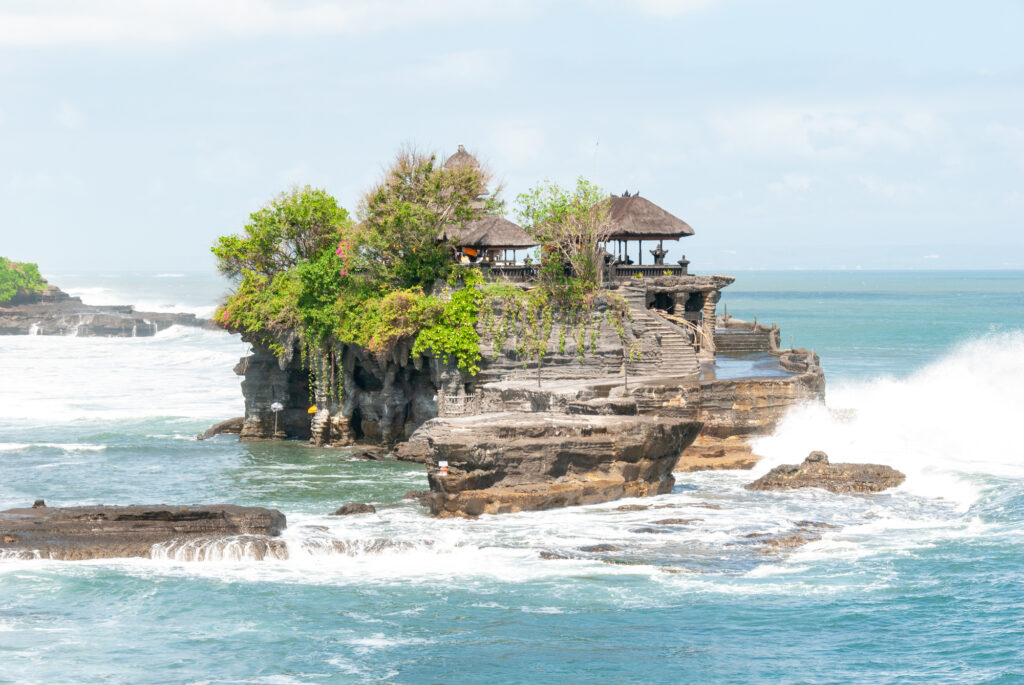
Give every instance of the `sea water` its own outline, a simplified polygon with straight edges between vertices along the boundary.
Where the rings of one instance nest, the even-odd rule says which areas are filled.
[[[828,378],[828,406],[798,408],[755,447],[766,458],[754,471],[680,474],[672,494],[640,500],[468,520],[433,520],[403,493],[427,487],[421,465],[357,461],[349,453],[296,443],[240,443],[231,435],[198,442],[194,436],[213,422],[243,413],[235,365],[248,346],[226,333],[174,327],[148,339],[0,337],[0,509],[25,506],[41,496],[49,505],[226,502],[280,508],[287,516],[286,553],[259,560],[245,543],[157,548],[152,559],[76,562],[0,560],[0,682],[190,682],[194,683],[435,682],[868,682],[1024,682],[1024,449],[1018,424],[1024,414],[1024,274],[1017,272],[742,273],[722,298],[731,315],[781,325],[783,340],[819,352]],[[878,495],[838,495],[816,490],[770,493],[745,491],[742,486],[775,464],[799,461],[812,449],[825,449],[833,460],[888,463],[908,474],[904,486]],[[54,280],[90,299],[209,314],[225,286],[210,274],[69,274]],[[799,530],[814,530],[820,539],[797,549],[765,553],[758,540]],[[374,503],[377,514],[334,518],[326,515],[348,500]],[[579,550],[599,542],[619,548],[605,553]],[[651,526],[665,518],[695,519],[687,524]],[[629,502],[654,506],[646,511],[621,511]]]

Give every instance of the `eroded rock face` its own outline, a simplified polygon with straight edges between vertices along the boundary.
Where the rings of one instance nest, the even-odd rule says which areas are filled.
[[[470,515],[544,509],[608,501],[624,497],[642,497],[669,492],[675,483],[672,472],[681,452],[695,439],[702,425],[698,422],[643,416],[578,416],[536,413],[502,413],[427,421],[411,438],[407,450],[421,452],[426,463],[431,493],[426,502],[435,516]],[[446,473],[441,462],[447,462]]]
[[[149,557],[154,544],[245,535],[276,537],[286,526],[285,517],[280,511],[258,507],[246,507],[230,505],[188,506],[147,505],[117,506],[91,506],[56,508],[37,506],[0,512],[0,554],[29,558],[36,557],[65,560],[130,557]]]
[[[904,474],[888,466],[875,464],[847,463],[830,464],[827,456],[824,452],[816,451],[811,453],[801,465],[783,465],[776,467],[757,480],[744,487],[750,490],[783,490],[810,487],[815,487],[838,493],[865,492],[879,492],[902,484],[905,479]]]
[[[150,336],[173,325],[212,328],[212,323],[188,313],[136,312],[132,306],[95,306],[84,304],[79,297],[71,297],[55,286],[49,286],[40,294],[18,296],[6,303],[0,305],[0,335],[65,335],[111,337],[141,337]]]

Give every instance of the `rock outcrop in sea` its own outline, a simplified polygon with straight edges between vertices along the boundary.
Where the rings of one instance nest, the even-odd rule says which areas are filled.
[[[197,327],[212,327],[212,323],[189,313],[141,312],[128,305],[122,306],[107,305],[97,306],[84,304],[80,298],[71,296],[51,284],[40,293],[23,293],[0,305],[0,335],[58,335],[116,337],[147,337],[174,325]]]
[[[784,490],[810,487],[823,489],[837,493],[861,493],[878,492],[898,486],[906,479],[904,474],[886,465],[859,463],[843,463],[831,464],[826,453],[814,450],[800,465],[790,464],[777,466],[760,478],[744,487],[749,490]]]
[[[624,497],[641,497],[670,492],[675,482],[672,472],[680,453],[695,439],[702,426],[699,422],[649,416],[589,416],[585,418],[563,414],[514,412],[428,420],[402,448],[426,462],[431,492],[426,501],[432,514],[438,516],[494,514],[603,502]]]
[[[273,556],[275,547],[284,548],[284,543],[275,539],[286,527],[285,515],[274,509],[229,505],[183,506],[154,505],[110,506],[104,505],[54,508],[37,501],[33,507],[0,512],[0,556],[22,558],[41,558],[68,560],[151,556],[155,546],[165,545],[171,548],[191,543],[225,541],[242,537],[245,545],[264,552],[256,556]]]

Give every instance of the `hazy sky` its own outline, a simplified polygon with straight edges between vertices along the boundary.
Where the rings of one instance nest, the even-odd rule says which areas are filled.
[[[685,251],[696,271],[756,268],[1024,268],[1024,5],[1020,2],[681,0],[546,2],[538,0],[355,0],[348,2],[250,0],[0,0],[0,255],[37,262],[47,272],[94,268],[213,269],[209,248],[216,236],[241,229],[249,213],[293,183],[325,187],[350,209],[403,142],[449,155],[462,142],[505,180],[508,199],[544,178],[570,183],[581,173],[611,191],[635,190],[692,224],[697,234],[672,249],[670,259]]]

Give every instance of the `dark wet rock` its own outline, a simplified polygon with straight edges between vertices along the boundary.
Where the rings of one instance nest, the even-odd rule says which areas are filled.
[[[669,518],[651,522],[653,525],[681,525],[703,521],[703,519],[695,518]]]
[[[722,510],[723,506],[718,504],[704,503],[695,503],[688,506],[703,508],[711,510]]]
[[[430,512],[437,516],[496,514],[603,502],[626,497],[643,497],[670,492],[675,482],[672,471],[681,452],[700,432],[700,422],[644,416],[577,416],[543,413],[496,413],[454,418],[434,419],[423,425],[409,441],[427,445],[426,462],[431,493],[429,500]]]
[[[605,543],[579,547],[579,551],[586,552],[613,552],[620,551],[623,549],[613,544]]]
[[[664,534],[670,532],[662,528],[657,528],[649,526],[640,527],[631,529],[630,528],[630,532],[636,533],[657,534]]]
[[[330,515],[339,516],[359,514],[374,513],[376,512],[376,508],[372,505],[364,503],[351,502],[344,505]]]
[[[46,506],[45,501],[42,499],[36,499],[33,504],[31,508],[45,508]]]
[[[542,551],[538,554],[540,558],[548,560],[561,560],[568,559],[571,558],[565,555],[553,552],[547,551]]]
[[[71,297],[52,284],[41,293],[22,296],[0,305],[0,335],[62,335],[116,337],[141,337],[150,336],[173,325],[211,328],[211,322],[197,318],[194,314],[150,312],[136,312],[132,306],[95,306],[84,304],[79,297]]]
[[[806,520],[796,521],[794,525],[800,528],[834,529],[840,528],[840,526],[823,522],[819,522]]]
[[[827,455],[823,452],[817,451],[811,453],[801,465],[786,464],[776,467],[757,480],[744,487],[750,490],[783,490],[810,487],[820,488],[836,493],[877,492],[900,485],[906,479],[904,474],[886,465],[853,463],[830,464]]]
[[[623,505],[616,507],[616,511],[638,511],[650,509],[650,505],[641,505],[631,504],[629,505]]]
[[[205,440],[221,434],[240,434],[244,423],[244,417],[237,417],[214,424],[203,433],[197,436],[197,440]]]
[[[0,511],[0,551],[19,556],[29,556],[65,560],[126,557],[149,557],[154,544],[172,543],[195,539],[205,540],[243,535],[276,536],[287,526],[284,515],[277,510],[229,505],[187,506],[150,505],[115,506],[99,505],[63,508],[37,507]]]
[[[758,551],[767,554],[796,548],[821,539],[821,536],[807,531],[796,531],[767,538],[761,541]]]

